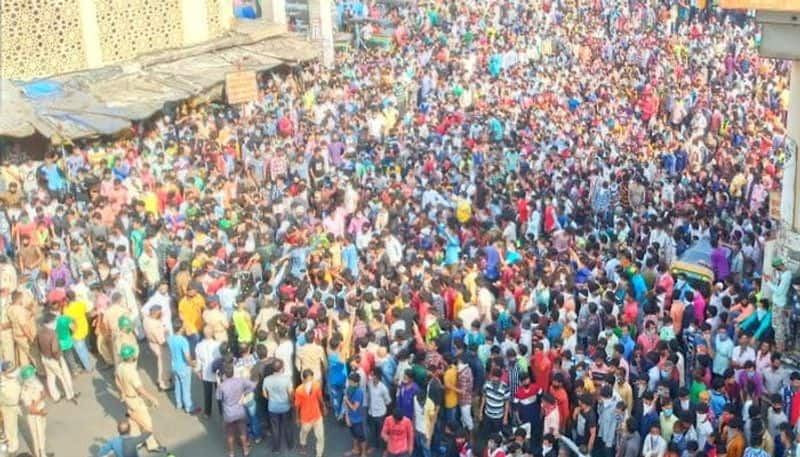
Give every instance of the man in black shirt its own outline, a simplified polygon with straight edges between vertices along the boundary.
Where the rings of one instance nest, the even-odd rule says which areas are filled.
[[[575,432],[576,439],[575,441],[578,446],[586,446],[590,454],[592,452],[597,436],[597,417],[593,406],[594,400],[590,394],[585,394],[580,397],[579,404],[573,414],[573,418],[575,421]]]

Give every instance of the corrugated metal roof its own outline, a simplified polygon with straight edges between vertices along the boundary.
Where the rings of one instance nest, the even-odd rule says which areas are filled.
[[[50,78],[59,84],[58,90],[33,98],[26,96],[22,89],[26,84],[0,80],[0,136],[21,137],[32,135],[36,131],[55,141],[70,140],[76,138],[115,133],[130,127],[132,121],[145,119],[161,109],[165,102],[179,101],[201,94],[221,84],[229,72],[241,70],[263,71],[285,63],[299,63],[317,58],[320,52],[316,44],[292,34],[286,34],[265,38],[253,43],[240,40],[220,49],[209,48],[201,53],[192,55],[183,50],[176,51],[177,59],[150,57],[146,66],[132,62],[124,66],[109,67]]]

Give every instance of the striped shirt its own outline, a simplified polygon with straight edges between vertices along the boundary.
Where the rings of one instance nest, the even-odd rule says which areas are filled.
[[[508,382],[509,390],[511,397],[514,397],[519,386],[521,382],[521,371],[518,364],[515,362],[509,364],[509,367],[507,371],[508,375]]]
[[[510,390],[507,384],[500,381],[488,381],[483,388],[483,393],[485,400],[484,412],[486,416],[491,419],[500,419],[503,417],[506,403],[510,400]]]

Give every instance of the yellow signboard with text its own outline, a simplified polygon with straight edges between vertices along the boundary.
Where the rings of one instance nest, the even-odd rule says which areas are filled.
[[[796,12],[800,12],[800,0],[720,0],[720,7],[726,9],[758,10],[765,11],[775,11]]]
[[[227,99],[229,104],[239,104],[254,101],[258,99],[258,85],[255,71],[240,71],[238,72],[228,73],[226,76],[225,90]]]

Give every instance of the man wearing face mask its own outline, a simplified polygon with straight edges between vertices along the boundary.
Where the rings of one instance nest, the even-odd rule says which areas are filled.
[[[759,399],[764,392],[763,381],[763,376],[756,371],[756,367],[754,361],[749,360],[744,363],[743,368],[738,374],[736,378],[739,386],[743,391],[752,383],[754,387],[753,395],[754,399]]]
[[[709,416],[709,406],[704,403],[700,403],[697,408],[695,417],[694,426],[696,432],[699,449],[705,449],[706,443],[710,435],[714,432],[714,428]]]
[[[644,439],[644,443],[642,449],[642,457],[663,457],[666,451],[667,446],[667,442],[662,436],[662,432],[660,427],[658,424],[654,424],[650,427],[648,435]]]
[[[661,435],[664,440],[668,442],[672,439],[673,432],[678,419],[673,413],[672,406],[671,404],[667,404],[667,405],[663,407],[659,416],[659,420]]]
[[[613,388],[615,393],[626,405],[626,411],[629,416],[632,411],[634,403],[634,396],[632,387],[626,380],[626,375],[625,377],[626,369],[619,367],[615,376],[615,382]],[[636,393],[640,395],[641,391]]]
[[[784,423],[789,421],[789,420],[783,408],[783,400],[780,394],[775,394],[770,397],[770,407],[767,412],[766,423],[770,436],[776,436],[779,431],[779,426]]]
[[[712,373],[718,376],[722,376],[731,364],[731,358],[733,353],[734,345],[728,334],[727,329],[723,326],[719,327],[713,346],[714,350],[712,352],[713,356]]]

